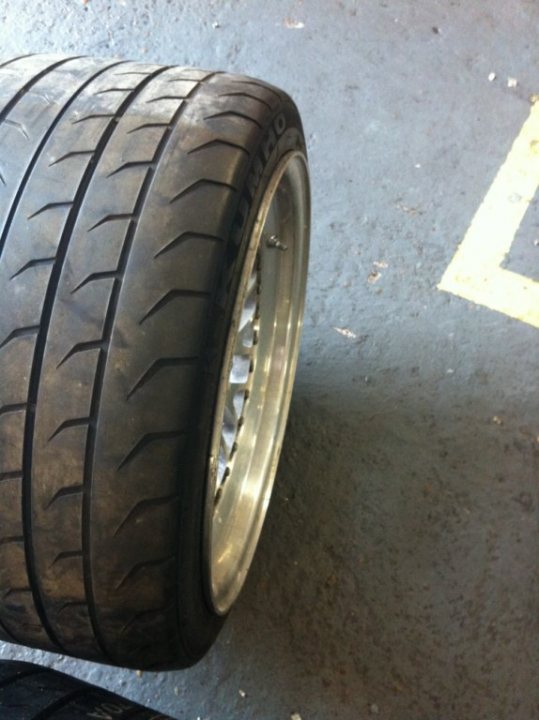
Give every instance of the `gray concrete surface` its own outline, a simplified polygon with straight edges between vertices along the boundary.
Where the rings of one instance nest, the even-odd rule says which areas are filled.
[[[306,328],[292,415],[274,499],[253,570],[244,593],[215,649],[196,667],[186,672],[143,676],[1,645],[0,656],[36,659],[101,684],[182,719],[287,719],[296,711],[303,720],[524,719],[539,718],[539,542],[538,521],[539,419],[537,410],[539,330],[435,289],[530,109],[528,96],[539,91],[539,7],[530,0],[470,2],[465,0],[267,1],[63,0],[46,1],[1,0],[0,46],[3,56],[41,50],[95,53],[235,70],[259,76],[286,88],[299,102],[309,139],[314,197],[314,230]],[[539,249],[534,243],[539,224],[534,201],[515,243],[515,269],[538,279]],[[508,76],[518,79],[517,87],[507,88]]]

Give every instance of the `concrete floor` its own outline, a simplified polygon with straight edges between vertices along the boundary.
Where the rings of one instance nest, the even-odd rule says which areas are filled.
[[[536,328],[438,290],[437,285],[530,110],[529,95],[539,92],[539,9],[533,0],[372,0],[366,1],[200,0],[60,0],[36,2],[1,0],[0,48],[3,56],[46,50],[113,55],[245,72],[285,87],[299,102],[309,140],[314,197],[314,230],[306,328],[290,425],[273,503],[256,560],[244,593],[216,647],[197,667],[185,672],[143,676],[1,645],[0,656],[35,659],[92,680],[181,719],[286,720],[296,711],[303,720],[420,719],[530,720],[539,716],[539,533],[538,524],[539,418],[537,414],[539,333]],[[539,216],[534,199],[506,265],[539,280]],[[518,79],[517,87],[507,87],[508,76]]]

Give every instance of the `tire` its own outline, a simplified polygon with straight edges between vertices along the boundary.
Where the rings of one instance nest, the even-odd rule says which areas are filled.
[[[308,186],[303,132],[297,109],[286,93],[251,78],[191,69],[85,58],[27,56],[0,64],[0,518],[0,634],[6,640],[109,664],[146,669],[181,668],[195,663],[212,645],[242,584],[255,547],[276,466],[297,356],[308,243]],[[215,557],[213,546],[216,428],[223,427],[219,410],[230,345],[250,255],[265,201],[279,172],[285,178],[273,192],[282,205],[268,207],[302,253],[286,273],[297,297],[290,348],[272,445],[266,448],[264,497],[249,530],[249,548],[229,571],[222,597],[214,593]],[[287,188],[295,188],[302,213],[287,209]],[[257,263],[267,275],[276,255]],[[268,239],[256,258],[270,254]],[[272,431],[272,414],[261,421]],[[228,497],[241,486],[229,483]],[[276,285],[275,297],[288,294]],[[259,305],[249,322],[258,322]],[[273,247],[286,247],[272,236]],[[251,390],[241,389],[245,403]]]
[[[168,717],[143,707],[109,692],[85,683],[58,672],[32,664],[13,661],[0,661],[0,718],[7,720],[87,720],[91,718],[98,720],[172,720]]]

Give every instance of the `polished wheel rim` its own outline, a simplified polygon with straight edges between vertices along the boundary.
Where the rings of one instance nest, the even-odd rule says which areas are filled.
[[[205,541],[205,557],[211,603],[218,614],[226,614],[241,590],[255,551],[269,503],[284,434],[297,362],[302,325],[307,271],[310,209],[308,174],[305,157],[300,152],[291,152],[282,159],[271,179],[264,195],[250,239],[228,337],[218,391],[209,465]]]

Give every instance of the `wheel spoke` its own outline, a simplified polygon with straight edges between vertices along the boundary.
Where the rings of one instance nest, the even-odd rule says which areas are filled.
[[[217,479],[216,490],[218,491],[221,487],[224,481],[227,469],[228,463],[228,455],[225,449],[221,444],[219,451],[217,466]]]
[[[228,458],[230,455],[231,449],[236,438],[237,430],[237,423],[236,419],[229,410],[228,406],[225,410],[225,414],[222,431],[222,443]]]
[[[253,295],[247,299],[241,314],[239,326],[240,330],[246,327],[246,325],[253,323],[255,318],[257,306],[256,297],[256,293],[253,293]]]
[[[240,319],[229,376],[222,422],[217,475],[215,502],[216,506],[222,494],[223,486],[230,471],[230,464],[237,446],[238,435],[241,427],[245,407],[249,394],[249,387],[254,365],[254,358],[257,341],[256,317],[258,312],[259,293],[258,263],[257,261],[247,284],[246,296]]]
[[[250,355],[234,355],[229,380],[231,384],[238,385],[244,385],[248,382],[252,361]]]
[[[235,354],[246,355],[252,355],[254,344],[255,346],[256,331],[254,322],[246,324],[239,332],[237,336],[237,340],[235,350]]]
[[[235,416],[237,418],[238,422],[242,415],[244,406],[248,396],[248,391],[244,388],[236,391],[233,395],[231,399],[234,410]]]

